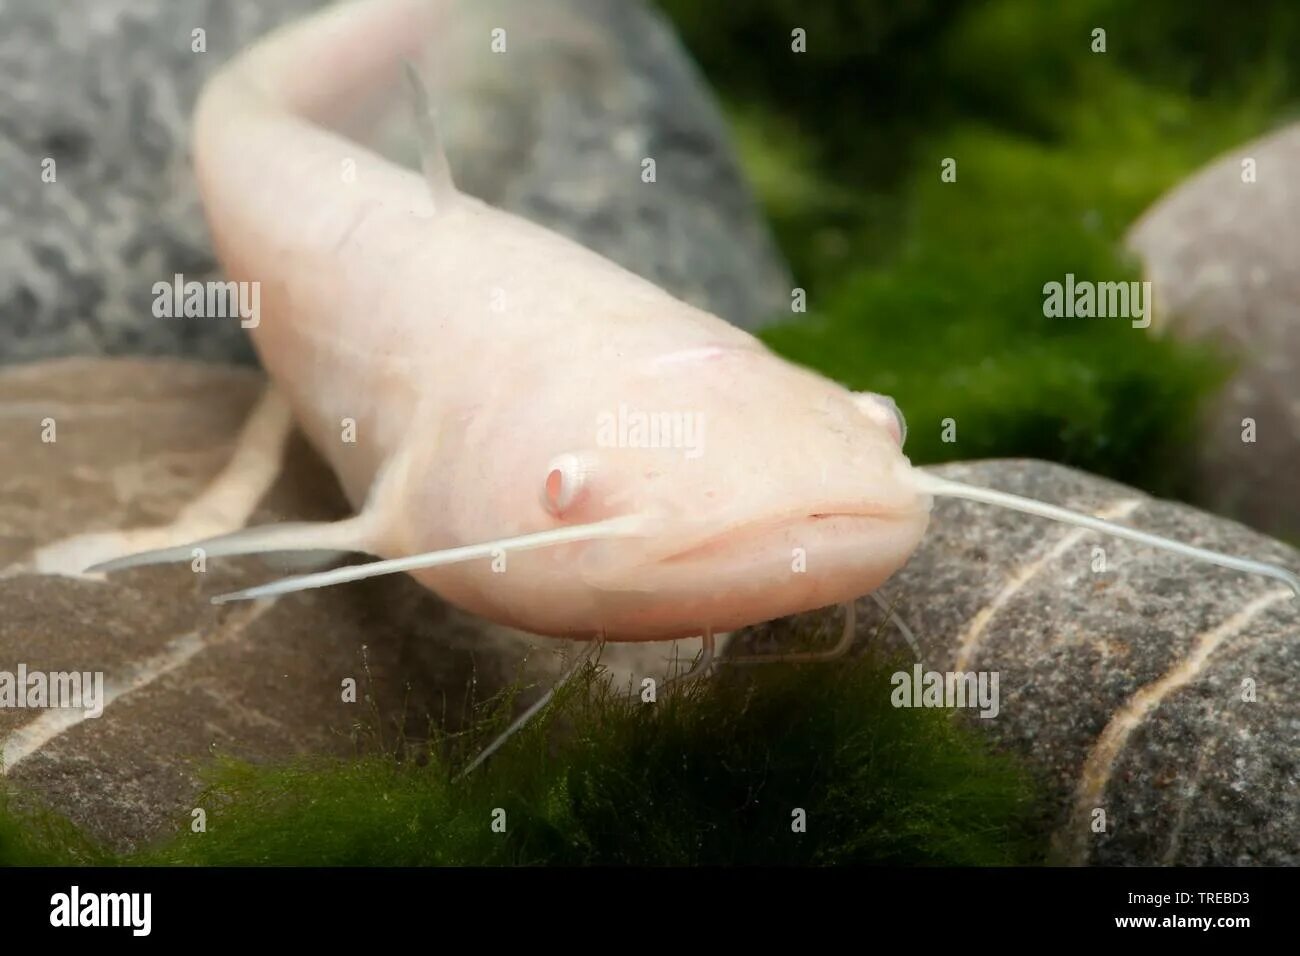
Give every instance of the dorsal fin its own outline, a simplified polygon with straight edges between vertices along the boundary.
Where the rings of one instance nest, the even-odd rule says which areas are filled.
[[[457,193],[447,158],[443,148],[429,91],[417,68],[409,59],[402,64],[411,90],[413,108],[420,151],[422,171],[430,190],[434,205],[435,213],[442,213],[454,203]]]

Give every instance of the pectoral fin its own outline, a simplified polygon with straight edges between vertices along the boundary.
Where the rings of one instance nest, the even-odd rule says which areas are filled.
[[[206,557],[220,557],[285,552],[325,551],[330,552],[370,552],[370,523],[364,514],[336,522],[289,522],[253,527],[176,546],[146,551],[95,564],[86,569],[86,573],[102,573],[149,565],[192,561],[198,551]]]

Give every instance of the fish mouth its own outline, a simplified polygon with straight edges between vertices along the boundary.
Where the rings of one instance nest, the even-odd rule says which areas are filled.
[[[931,509],[918,502],[913,508],[876,510],[825,508],[732,525],[695,529],[697,533],[655,546],[647,541],[625,553],[616,543],[599,542],[583,556],[582,578],[595,591],[623,594],[622,600],[632,600],[632,595],[676,595],[675,600],[708,616],[712,605],[738,599],[734,595],[744,592],[751,607],[772,607],[772,617],[793,612],[779,610],[790,602],[776,597],[792,585],[801,596],[797,602],[828,597],[818,605],[838,602],[842,593],[866,593],[904,562],[924,533]],[[814,573],[791,575],[801,555]]]
[[[639,608],[638,614],[658,615],[667,612],[636,601],[670,598],[666,607],[678,609],[672,613],[701,616],[701,620],[719,621],[740,600],[747,611],[774,617],[840,601],[844,595],[867,593],[906,561],[923,534],[930,512],[926,507],[878,511],[820,509],[722,529],[679,540],[651,555],[642,550],[623,555],[607,551],[587,553],[583,576],[588,586]]]
[[[753,553],[756,548],[780,543],[797,545],[799,533],[806,530],[810,536],[841,531],[848,534],[887,522],[910,519],[924,512],[872,512],[859,509],[827,509],[814,512],[781,516],[703,535],[654,558],[654,563],[666,565],[680,564],[742,552]]]

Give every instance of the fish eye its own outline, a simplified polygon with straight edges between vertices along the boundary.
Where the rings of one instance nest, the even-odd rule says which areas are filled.
[[[866,413],[891,432],[901,449],[904,446],[907,434],[907,426],[905,418],[897,404],[891,397],[876,393],[857,393],[858,405]]]
[[[542,493],[542,504],[553,516],[560,517],[578,503],[586,490],[591,469],[582,457],[571,453],[567,453],[554,457],[547,467]]]

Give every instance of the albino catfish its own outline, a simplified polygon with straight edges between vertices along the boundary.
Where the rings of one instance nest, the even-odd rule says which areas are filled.
[[[212,556],[311,550],[366,552],[380,560],[285,579],[212,600],[247,600],[404,571],[461,609],[542,636],[639,642],[712,634],[870,594],[908,560],[925,534],[934,495],[963,497],[1074,524],[1240,571],[1272,576],[1300,593],[1300,579],[1283,568],[1194,547],[1036,501],[940,479],[913,468],[903,453],[904,420],[889,398],[854,392],[781,359],[746,332],[683,302],[576,243],[459,192],[452,181],[422,85],[412,70],[424,174],[403,169],[331,129],[395,81],[449,8],[417,0],[362,0],[339,5],[272,34],[232,61],[206,86],[196,111],[193,146],[201,193],[221,263],[231,279],[261,283],[262,318],[251,331],[261,361],[306,435],[335,471],[356,515],[340,522],[261,527],[106,562],[91,571],[189,559],[196,545]],[[692,427],[690,447],[663,447],[686,432],[667,423]],[[625,426],[628,420],[666,424],[662,434]]]

